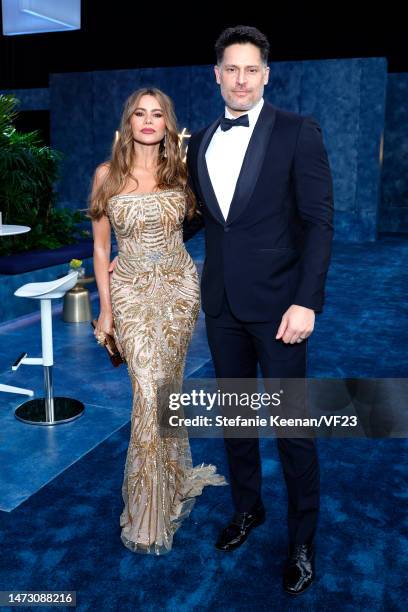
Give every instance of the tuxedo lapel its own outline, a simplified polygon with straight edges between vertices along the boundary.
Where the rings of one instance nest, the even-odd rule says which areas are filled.
[[[208,127],[204,134],[200,144],[197,156],[197,169],[199,181],[199,185],[202,193],[202,198],[205,203],[212,214],[220,223],[224,225],[225,221],[211,182],[206,161],[205,154],[212,137],[219,125],[221,118],[218,118],[215,122]]]
[[[238,218],[243,213],[249,202],[261,171],[272,130],[274,126],[276,115],[276,111],[274,107],[265,101],[263,107],[259,116],[246,151],[239,175],[226,222],[230,223]]]

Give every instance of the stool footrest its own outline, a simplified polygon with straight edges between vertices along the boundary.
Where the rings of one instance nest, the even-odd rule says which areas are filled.
[[[17,358],[15,361],[12,365],[12,370],[16,370],[21,364],[24,358],[27,357],[27,353],[26,352],[22,352]]]
[[[42,357],[40,358],[31,358],[27,357],[23,355],[24,356],[20,356],[13,365],[12,368],[13,371],[17,370],[20,365],[44,365],[44,361]]]
[[[0,384],[0,392],[12,393],[25,395],[29,396],[33,396],[35,391],[31,390],[22,388],[3,384]]]

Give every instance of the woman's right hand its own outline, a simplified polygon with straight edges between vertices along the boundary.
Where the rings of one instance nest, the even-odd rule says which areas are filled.
[[[94,331],[94,335],[97,336],[101,332],[102,332],[108,335],[113,335],[113,318],[112,313],[100,312],[96,327]]]

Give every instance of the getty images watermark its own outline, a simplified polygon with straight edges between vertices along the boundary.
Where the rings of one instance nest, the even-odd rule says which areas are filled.
[[[189,437],[404,437],[408,436],[408,379],[301,379],[191,379],[184,381],[182,391],[164,382],[159,391],[159,423],[160,435],[164,437],[182,435],[188,431]]]
[[[357,416],[322,415],[318,418],[299,417],[289,418],[270,414],[266,417],[262,417],[258,414],[252,417],[239,414],[234,416],[218,415],[212,417],[205,415],[197,415],[193,417],[188,417],[175,414],[169,416],[169,426],[174,427],[214,427],[232,428],[241,427],[312,427],[331,426],[356,427],[358,423]],[[217,391],[213,393],[206,392],[202,389],[198,390],[194,389],[189,393],[171,393],[169,397],[169,409],[178,412],[181,407],[200,407],[210,412],[214,407],[231,408],[249,408],[255,411],[259,410],[263,407],[277,407],[281,405],[284,390],[272,394],[266,393],[242,393]]]

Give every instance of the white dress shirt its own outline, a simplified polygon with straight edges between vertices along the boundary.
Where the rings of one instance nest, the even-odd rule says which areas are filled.
[[[243,126],[235,126],[226,131],[222,131],[220,125],[216,130],[207,149],[205,156],[209,174],[213,188],[225,220],[226,220],[228,215],[230,206],[245,154],[257,120],[264,104],[264,100],[262,97],[259,102],[248,112],[249,127]],[[232,119],[237,119],[229,111],[225,107],[225,117]]]

